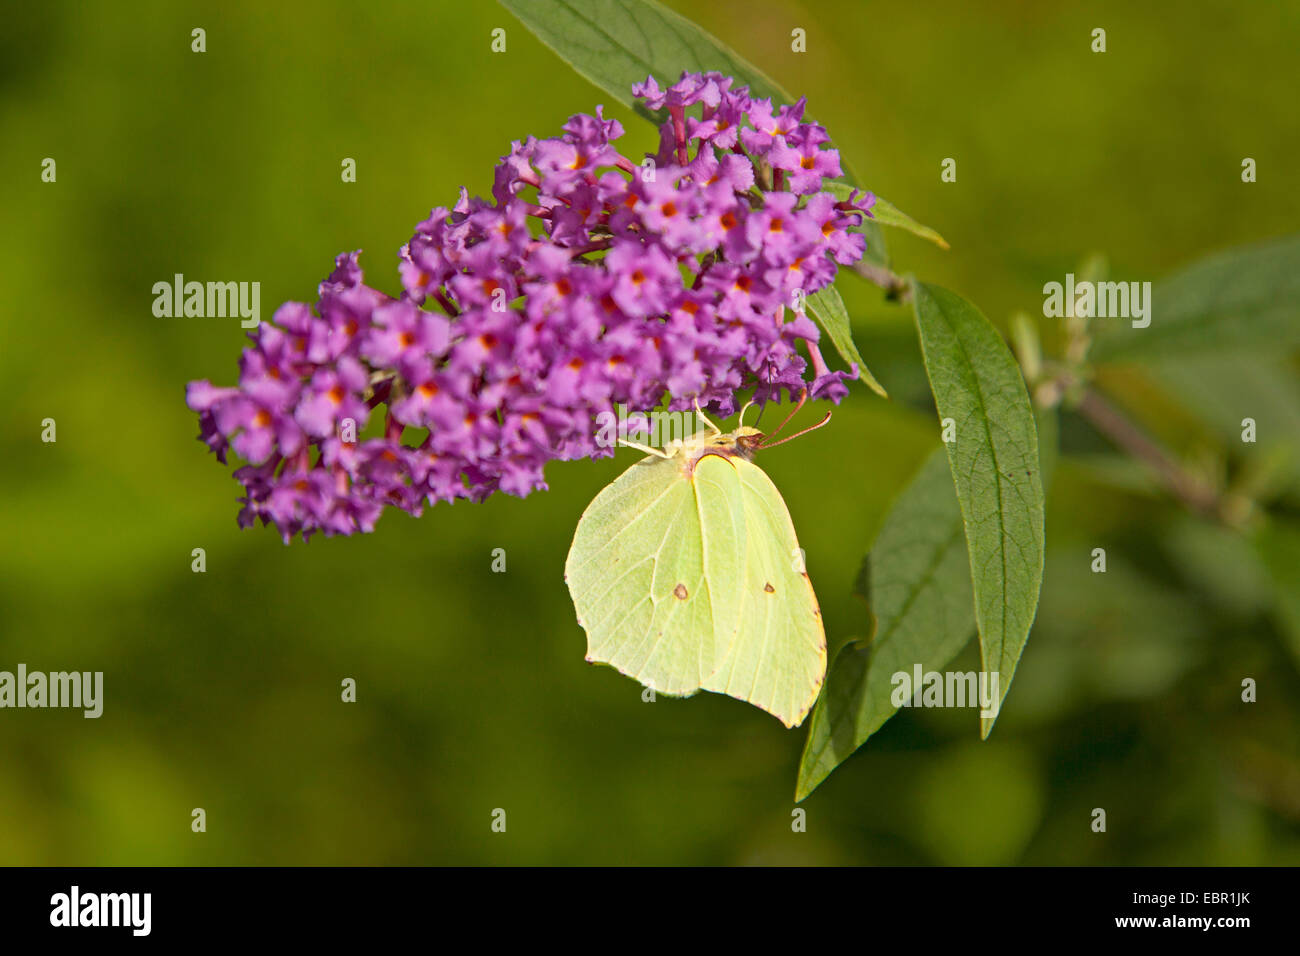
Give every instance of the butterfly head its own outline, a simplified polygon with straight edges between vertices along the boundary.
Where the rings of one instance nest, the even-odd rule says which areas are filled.
[[[747,457],[751,456],[761,445],[765,438],[765,434],[758,429],[750,426],[742,426],[725,438],[729,438],[736,449]]]
[[[752,460],[755,451],[783,443],[825,425],[830,419],[829,411],[819,423],[778,441],[772,441],[776,434],[781,432],[803,405],[808,395],[805,389],[794,409],[772,434],[765,433],[754,427],[743,425],[744,414],[754,403],[749,401],[741,410],[738,426],[733,432],[725,433],[705,417],[697,402],[696,407],[697,415],[711,433],[704,437],[686,441],[673,447],[673,454],[683,456],[688,463],[687,468],[693,470],[694,463],[705,455],[734,456]]]
[[[743,426],[730,433],[717,432],[692,442],[685,443],[681,448],[681,452],[694,459],[710,454],[726,457],[739,456],[749,459],[764,437],[763,433],[754,427]]]

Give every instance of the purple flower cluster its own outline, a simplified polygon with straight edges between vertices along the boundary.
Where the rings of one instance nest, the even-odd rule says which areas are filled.
[[[759,403],[808,390],[811,397],[840,401],[856,372],[829,371],[817,348],[818,330],[802,311],[802,298],[832,283],[838,266],[860,260],[866,244],[857,227],[875,200],[869,193],[842,202],[820,185],[842,171],[823,127],[803,121],[804,101],[777,108],[717,73],[687,74],[665,91],[651,77],[632,91],[652,109],[668,109],[658,153],[635,165],[614,147],[623,127],[602,114],[573,116],[555,139],[516,141],[496,169],[492,202],[462,194],[452,209],[435,208],[400,252],[401,295],[397,299],[364,285],[356,253],[340,255],[313,309],[291,301],[249,336],[236,388],[190,382],[187,404],[199,413],[201,436],[222,462],[229,447],[250,463],[234,472],[246,491],[239,524],[273,523],[283,536],[369,532],[386,504],[418,515],[426,503],[485,497],[498,489],[521,497],[544,486],[545,463],[613,453],[597,443],[596,415],[620,404],[632,409],[710,407],[725,417],[735,410],[737,390],[751,389]],[[383,422],[361,435],[382,406]]]

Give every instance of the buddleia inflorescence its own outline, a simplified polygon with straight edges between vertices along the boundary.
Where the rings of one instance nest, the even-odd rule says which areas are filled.
[[[426,504],[545,489],[544,464],[613,453],[597,441],[596,416],[615,407],[688,409],[696,402],[725,416],[734,412],[737,392],[750,388],[759,403],[802,392],[838,403],[857,372],[830,371],[817,348],[818,330],[799,307],[803,297],[832,283],[838,267],[861,259],[866,241],[854,228],[869,214],[874,196],[854,193],[847,202],[821,190],[822,180],[842,173],[823,127],[803,120],[805,101],[777,107],[718,73],[685,74],[665,91],[651,78],[632,89],[650,110],[666,110],[658,153],[637,164],[618,152],[621,123],[597,113],[572,116],[558,138],[517,140],[496,168],[491,202],[462,193],[452,209],[436,207],[400,251],[401,296],[394,298],[364,284],[357,253],[339,255],[314,307],[288,302],[249,336],[235,388],[191,381],[186,400],[200,417],[200,437],[223,463],[230,448],[249,463],[233,473],[246,490],[238,522],[274,524],[284,538],[370,531],[386,505],[418,515]],[[358,437],[372,417],[383,414],[382,436]]]

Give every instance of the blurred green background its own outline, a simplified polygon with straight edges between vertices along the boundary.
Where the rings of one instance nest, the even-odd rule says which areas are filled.
[[[1238,537],[1190,517],[1144,482],[1116,482],[1110,446],[1069,415],[1048,508],[1048,568],[1039,618],[993,736],[981,744],[973,711],[915,710],[899,715],[806,801],[807,833],[791,833],[792,792],[803,736],[741,702],[713,695],[644,704],[637,683],[582,661],[585,645],[560,575],[571,533],[586,502],[635,458],[550,465],[548,493],[385,516],[374,535],[283,545],[273,531],[235,528],[237,485],[199,442],[183,388],[194,377],[232,384],[244,333],[235,319],[156,319],[151,285],[171,279],[261,281],[263,318],[285,299],[310,300],[338,252],[361,248],[370,283],[397,292],[396,250],[431,206],[490,189],[493,164],[515,137],[554,135],[566,117],[607,101],[493,3],[128,3],[13,5],[0,36],[0,263],[4,284],[0,344],[0,669],[104,671],[104,716],[88,721],[77,711],[0,710],[0,864],[649,863],[1234,863],[1300,863],[1300,675],[1272,614],[1269,588]],[[1300,4],[1247,4],[805,2],[718,0],[699,8],[671,2],[799,94],[872,188],[949,238],[950,253],[891,230],[896,266],[961,292],[1001,325],[1018,308],[1041,315],[1042,289],[1096,250],[1108,254],[1114,279],[1153,280],[1206,251],[1294,231],[1300,222],[1295,110]],[[860,347],[894,401],[857,386],[830,426],[763,460],[789,504],[833,638],[869,627],[851,583],[883,514],[938,439],[909,314],[846,277]],[[1115,389],[1179,455],[1227,455],[1235,406],[1216,418],[1122,371]],[[1295,406],[1283,396],[1265,434],[1300,444]],[[625,109],[611,108],[629,129],[629,156],[653,145],[654,132]],[[1089,551],[1108,548],[1108,574],[1089,573]],[[1239,702],[1242,677],[1259,680],[1259,703]],[[808,54],[789,52],[792,27],[807,29]],[[507,28],[508,52],[491,54],[489,31]],[[1242,157],[1258,160],[1259,182],[1240,182]],[[1089,51],[1091,29],[1107,29],[1108,53]],[[957,183],[939,182],[942,158],[957,159]],[[340,702],[342,678],[357,679],[358,703]],[[191,808],[207,810],[207,833],[190,832]],[[1092,808],[1107,809],[1108,833],[1090,831]],[[207,29],[207,53],[190,52],[192,28]],[[40,182],[42,158],[57,159],[57,183]],[[342,158],[357,159],[357,183],[340,182]],[[43,418],[57,419],[57,444],[40,442]],[[508,573],[490,572],[492,549],[506,549]],[[207,573],[190,572],[194,547],[207,549]],[[493,809],[507,810],[507,833],[490,830]],[[973,647],[953,667],[978,669]]]

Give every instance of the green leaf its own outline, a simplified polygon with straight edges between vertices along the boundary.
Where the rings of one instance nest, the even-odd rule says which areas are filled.
[[[944,455],[937,450],[893,505],[862,568],[858,588],[871,606],[877,626],[871,643],[848,643],[834,656],[826,685],[814,711],[800,767],[795,800],[802,800],[894,714],[892,674],[903,670],[910,674],[917,663],[927,672],[946,666],[968,641],[975,629],[971,584],[961,515]]]
[[[875,224],[892,226],[904,229],[941,247],[946,250],[950,248],[948,242],[935,230],[918,222],[911,217],[897,209],[892,203],[877,196],[872,208],[872,220]]]
[[[1043,571],[1044,533],[1044,501],[1035,420],[1023,378],[1002,337],[974,306],[950,291],[912,280],[912,299],[924,360],[940,418],[955,423],[955,439],[945,444],[966,531],[984,670],[998,673],[1001,697],[1005,698],[1035,615]],[[981,731],[986,738],[997,717],[982,718]]]
[[[683,70],[694,72],[717,70],[749,86],[754,96],[792,103],[795,98],[767,75],[696,24],[654,0],[498,0],[525,26],[583,77],[654,122],[659,120],[633,98],[630,87],[652,75],[664,86],[676,81]]]
[[[1205,423],[1225,444],[1245,459],[1265,459],[1257,463],[1277,472],[1271,479],[1284,484],[1300,475],[1300,385],[1287,353],[1269,348],[1244,348],[1212,353],[1183,355],[1154,359],[1143,368],[1181,404]],[[1254,419],[1258,432],[1257,443],[1242,443],[1243,418]],[[1254,494],[1268,491],[1257,486]]]
[[[935,230],[918,222],[881,197],[877,195],[872,210],[872,218],[868,221],[880,225],[886,225],[904,229],[939,246],[945,250],[950,248],[948,242]],[[855,188],[852,185],[834,182],[823,183],[823,189],[832,192],[842,201],[847,201]]]
[[[850,319],[841,296],[833,286],[829,286],[807,297],[806,302],[807,310],[828,335],[843,360],[848,364],[856,365],[862,381],[880,396],[888,398],[887,392],[873,376],[857,349],[852,338]]]
[[[1226,440],[1240,445],[1243,416],[1255,419],[1259,427],[1259,441],[1261,445],[1274,441],[1300,446],[1300,383],[1286,353],[1272,348],[1227,351],[1154,360],[1144,367],[1155,380]]]
[[[1220,352],[1225,349],[1265,345],[1277,351],[1300,345],[1300,234],[1222,252],[1203,259],[1153,286],[1147,328],[1135,328],[1125,319],[1092,319],[1096,338],[1090,354],[1096,361],[1137,360],[1165,356]]]

